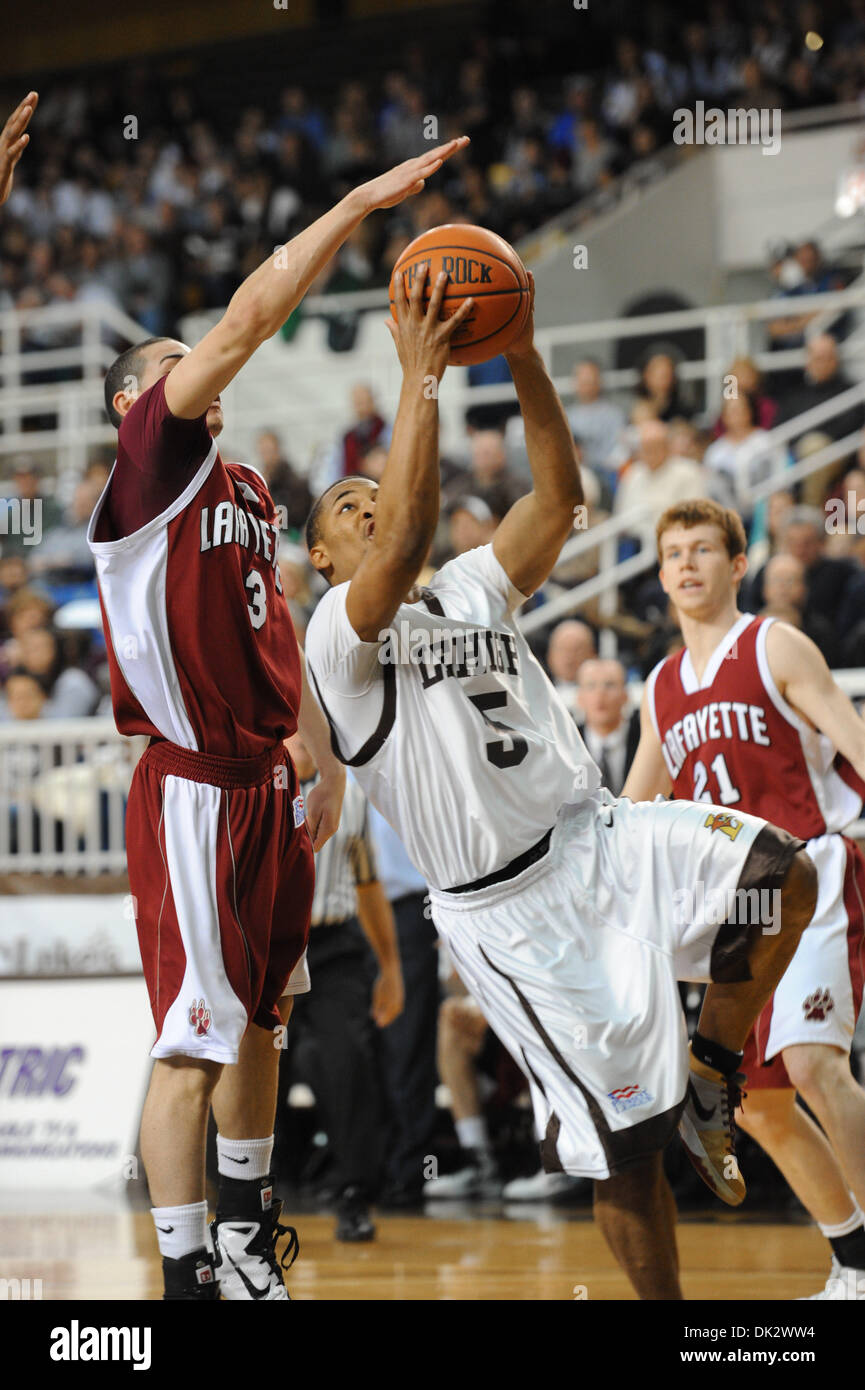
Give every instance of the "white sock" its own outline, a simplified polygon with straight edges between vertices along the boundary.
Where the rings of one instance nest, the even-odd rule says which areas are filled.
[[[854,1203],[853,1214],[844,1222],[835,1226],[829,1226],[818,1222],[821,1233],[829,1240],[851,1234],[863,1225],[863,1214]]]
[[[151,1212],[155,1224],[160,1253],[164,1257],[178,1259],[202,1247],[209,1248],[207,1225],[207,1201],[172,1207],[152,1208]]]
[[[490,1144],[486,1122],[482,1114],[455,1120],[455,1127],[459,1143],[462,1148],[490,1152]]]
[[[274,1137],[234,1140],[226,1139],[217,1134],[218,1173],[223,1176],[243,1180],[253,1180],[265,1177],[269,1174],[274,1142]]]

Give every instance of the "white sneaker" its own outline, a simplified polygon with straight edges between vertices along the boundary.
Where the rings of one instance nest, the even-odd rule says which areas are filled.
[[[796,1301],[865,1301],[865,1271],[842,1266],[833,1254],[831,1271],[823,1290],[815,1294]]]
[[[501,1180],[492,1165],[479,1166],[473,1164],[450,1174],[424,1182],[423,1194],[424,1200],[461,1200],[491,1198],[501,1197],[502,1187]]]
[[[279,1224],[282,1202],[274,1198],[272,1207],[263,1213],[260,1220],[215,1220],[211,1227],[217,1262],[217,1275],[222,1298],[228,1301],[288,1301],[289,1297],[282,1271],[293,1263],[299,1249],[296,1230]],[[288,1233],[290,1239],[281,1261],[277,1259],[275,1246],[278,1236]]]
[[[548,1173],[541,1170],[531,1176],[512,1180],[503,1188],[502,1200],[516,1202],[548,1201],[558,1196],[574,1191],[576,1187],[584,1183],[584,1179],[564,1173]]]

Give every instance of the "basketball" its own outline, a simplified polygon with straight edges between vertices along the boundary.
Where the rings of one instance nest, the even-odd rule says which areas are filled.
[[[448,318],[468,296],[474,300],[472,311],[453,336],[449,361],[456,365],[472,365],[484,362],[506,351],[524,327],[531,302],[530,284],[525,267],[511,245],[498,235],[480,226],[457,224],[445,224],[422,233],[403,252],[394,266],[390,284],[390,309],[395,319],[394,277],[398,271],[404,272],[408,290],[425,265],[429,271],[424,296],[427,301],[438,274],[443,270],[449,274],[450,282],[445,291],[443,317]]]

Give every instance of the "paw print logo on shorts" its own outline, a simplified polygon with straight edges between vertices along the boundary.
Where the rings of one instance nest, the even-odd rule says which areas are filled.
[[[806,1020],[823,1021],[835,1007],[829,988],[824,988],[815,991],[803,1001],[803,1009]]]
[[[201,1037],[206,1036],[210,1029],[211,1023],[211,1011],[206,1005],[205,1000],[201,998],[192,1002],[189,1013],[189,1021],[197,1036]]]

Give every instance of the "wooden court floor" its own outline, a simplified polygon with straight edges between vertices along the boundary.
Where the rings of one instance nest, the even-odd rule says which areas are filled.
[[[294,1300],[447,1300],[451,1301],[572,1300],[630,1300],[633,1294],[586,1212],[568,1213],[553,1209],[519,1207],[520,1216],[461,1214],[378,1216],[376,1241],[356,1247],[335,1242],[331,1215],[284,1215],[297,1226],[302,1249],[287,1281]],[[40,1279],[43,1300],[148,1300],[161,1298],[160,1264],[149,1213],[116,1204],[53,1207],[0,1197],[0,1279]],[[678,1229],[685,1298],[717,1301],[788,1300],[820,1291],[828,1274],[827,1246],[815,1227],[723,1213],[687,1216]]]

